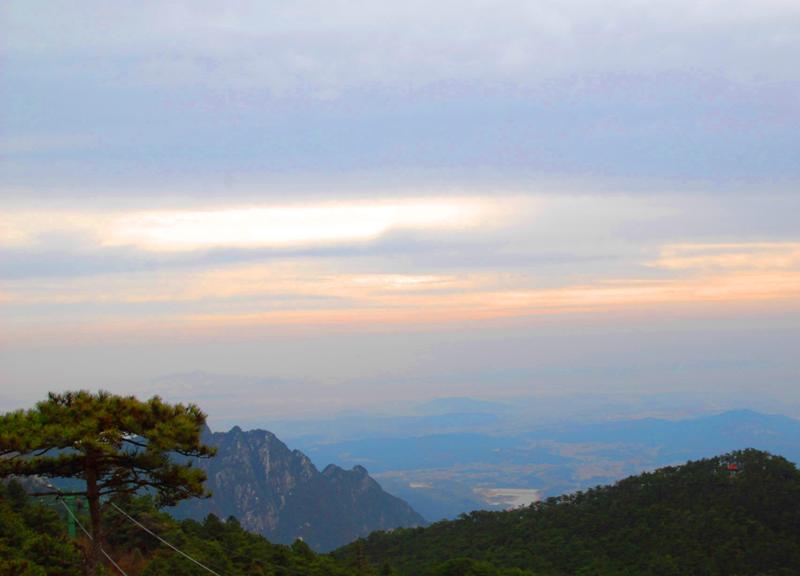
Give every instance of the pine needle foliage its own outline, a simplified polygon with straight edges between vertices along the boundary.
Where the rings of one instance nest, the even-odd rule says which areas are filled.
[[[225,576],[376,576],[377,571],[361,572],[328,556],[315,554],[301,540],[291,546],[272,544],[260,535],[249,533],[232,517],[224,521],[211,514],[202,523],[191,520],[177,521],[156,507],[152,495],[130,497],[124,493],[111,499],[143,524],[205,565]],[[84,573],[81,540],[69,540],[65,529],[66,519],[62,505],[48,498],[29,498],[20,484],[12,480],[6,484],[0,482],[0,576],[80,576]],[[103,514],[104,548],[129,576],[208,576],[208,572],[175,552],[110,508]],[[106,563],[105,576],[117,575],[116,571]]]
[[[211,457],[215,451],[201,443],[200,435],[205,423],[205,415],[196,405],[168,404],[156,396],[143,402],[132,396],[119,396],[104,392],[77,391],[60,394],[51,393],[33,409],[15,411],[0,416],[0,477],[23,476],[78,479],[83,481],[83,488],[67,492],[72,495],[86,496],[89,506],[93,543],[87,574],[95,574],[101,538],[100,500],[105,496],[137,492],[145,488],[154,492],[159,505],[171,505],[185,498],[207,496],[204,486],[205,472],[191,465],[187,457]],[[49,495],[57,492],[45,490],[37,495]]]

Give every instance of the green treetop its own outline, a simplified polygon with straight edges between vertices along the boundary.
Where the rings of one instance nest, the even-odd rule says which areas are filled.
[[[14,411],[0,416],[0,476],[39,476],[55,478],[77,478],[85,481],[85,488],[68,494],[86,496],[91,520],[92,545],[87,564],[87,574],[96,574],[101,536],[100,498],[104,496],[117,493],[132,493],[143,488],[153,489],[160,504],[171,505],[184,498],[208,496],[204,488],[205,474],[184,457],[181,463],[170,460],[171,454],[186,457],[211,457],[215,451],[201,443],[200,435],[205,423],[205,414],[195,405],[169,404],[156,397],[143,402],[131,396],[123,397],[103,392],[78,391],[61,394],[50,393],[47,400],[38,403],[34,409]]]

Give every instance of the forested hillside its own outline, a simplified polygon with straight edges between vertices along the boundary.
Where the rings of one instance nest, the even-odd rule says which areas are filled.
[[[117,500],[126,510],[150,529],[200,562],[224,576],[289,575],[347,576],[364,573],[364,558],[354,558],[348,566],[329,557],[314,554],[301,540],[290,546],[272,544],[262,537],[245,531],[235,519],[224,521],[212,515],[200,523],[190,520],[177,522],[167,514],[156,510],[150,498]],[[13,481],[7,485],[0,483],[0,576],[80,576],[84,573],[82,547],[87,544],[83,538],[70,539],[67,534],[65,511],[55,500],[39,501],[27,496],[20,484]],[[129,576],[201,576],[209,573],[172,550],[106,505],[104,530],[106,537],[105,549]],[[107,565],[106,575],[118,573]]]
[[[403,574],[489,574],[491,566],[524,569],[540,575],[605,574],[713,575],[736,574],[790,575],[800,571],[800,472],[786,459],[752,449],[630,477],[612,485],[549,499],[526,508],[505,512],[477,512],[424,528],[382,532],[337,551],[336,556],[345,560],[364,553],[374,565],[386,562]]]
[[[64,523],[54,509],[41,505],[33,505],[19,482],[12,482],[7,485],[0,482],[0,576],[20,575],[31,576],[58,575],[69,576],[81,574],[82,556],[78,547],[67,539]]]

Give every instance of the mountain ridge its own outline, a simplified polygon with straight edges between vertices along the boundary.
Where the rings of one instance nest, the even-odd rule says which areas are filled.
[[[350,471],[330,463],[321,472],[303,452],[291,449],[274,434],[262,429],[245,431],[237,425],[226,432],[212,432],[206,428],[201,441],[217,449],[217,455],[210,459],[193,460],[193,465],[203,469],[208,477],[206,485],[212,494],[211,498],[181,502],[170,511],[175,517],[200,520],[212,513],[221,518],[236,517],[246,529],[265,536],[275,542],[288,544],[300,537],[317,551],[330,550],[376,530],[422,525],[426,522],[406,502],[384,491],[363,466],[356,465]]]

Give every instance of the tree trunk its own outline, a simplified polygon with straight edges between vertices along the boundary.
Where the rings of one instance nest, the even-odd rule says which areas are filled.
[[[87,458],[85,471],[85,475],[87,487],[87,497],[90,516],[91,530],[92,539],[86,565],[86,576],[96,576],[100,560],[101,534],[100,496],[97,484],[97,472],[93,458]]]

